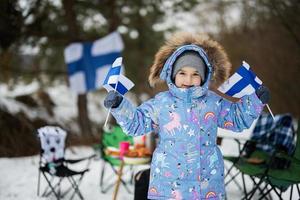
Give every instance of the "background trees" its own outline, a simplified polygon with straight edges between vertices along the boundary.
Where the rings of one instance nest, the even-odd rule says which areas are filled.
[[[93,41],[115,30],[121,32],[125,45],[125,49],[123,53],[127,76],[135,82],[134,93],[139,94],[146,93],[152,95],[163,88],[152,90],[147,83],[147,77],[154,55],[166,37],[176,30],[207,33],[224,45],[235,68],[239,66],[242,60],[246,60],[253,68],[257,74],[271,90],[272,96],[270,105],[274,113],[290,112],[295,116],[300,117],[299,103],[300,99],[299,87],[300,57],[300,5],[298,0],[254,0],[248,1],[226,0],[200,0],[178,1],[146,0],[93,0],[89,1],[79,0],[2,0],[0,4],[1,8],[0,19],[0,82],[7,84],[12,87],[21,81],[28,83],[36,79],[42,87],[49,87],[55,80],[67,85],[66,66],[63,59],[63,50],[70,42],[79,41]],[[79,122],[82,134],[90,135],[94,130],[89,121],[87,108],[88,100],[86,95],[79,95],[78,100]],[[8,126],[5,122],[0,126]],[[30,128],[23,130],[28,133]],[[52,104],[48,102],[48,109]]]
[[[41,83],[47,85],[53,80],[66,81],[66,68],[63,58],[63,50],[68,43],[75,41],[92,41],[105,35],[114,30],[120,31],[125,43],[124,59],[127,75],[136,83],[135,92],[140,93],[145,91],[150,94],[155,93],[148,86],[146,81],[149,67],[157,50],[167,34],[177,29],[198,31],[208,33],[225,45],[234,66],[238,67],[242,59],[247,60],[266,84],[271,88],[273,97],[271,103],[274,112],[292,112],[298,116],[300,112],[297,103],[300,99],[300,95],[297,89],[299,82],[298,78],[300,61],[299,55],[300,47],[300,19],[299,14],[300,6],[298,0],[289,0],[285,1],[275,0],[229,1],[216,0],[212,1],[201,0],[197,1],[163,1],[159,0],[145,1],[134,0],[130,1],[124,0],[85,1],[77,0],[50,1],[44,0],[2,0],[1,5],[0,32],[1,39],[0,62],[1,71],[0,76],[0,81],[8,83],[13,87],[14,83],[21,79],[29,82],[36,77]],[[180,13],[191,14],[193,18],[176,18]],[[79,108],[86,104],[84,97],[79,97]],[[184,27],[177,24],[188,24]],[[196,23],[190,25],[191,20]],[[234,18],[232,13],[236,13]],[[136,72],[140,72],[138,77]],[[85,116],[84,112],[80,115]]]

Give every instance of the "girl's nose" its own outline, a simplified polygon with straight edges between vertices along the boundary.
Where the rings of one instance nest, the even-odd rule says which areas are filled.
[[[190,77],[186,77],[185,84],[187,85],[191,85],[192,83],[192,78]]]

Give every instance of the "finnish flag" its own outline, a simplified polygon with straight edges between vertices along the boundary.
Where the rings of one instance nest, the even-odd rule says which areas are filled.
[[[134,83],[122,74],[121,73],[122,61],[122,57],[120,57],[116,59],[112,65],[104,81],[103,86],[107,91],[115,90],[119,92],[119,93],[123,95],[129,91],[134,85]]]
[[[250,68],[249,64],[244,61],[243,60],[242,66],[240,66],[236,72],[224,83],[218,88],[219,91],[233,97],[240,98],[246,95],[249,95],[255,92],[262,84],[262,82],[255,74]]]
[[[65,61],[68,67],[68,73],[70,86],[71,90],[79,94],[85,93],[88,91],[96,89],[101,87],[103,83],[107,73],[110,68],[111,64],[117,58],[121,56],[121,52],[124,47],[121,36],[118,32],[114,32],[91,43],[87,42],[83,43],[73,43],[67,46],[64,51],[64,55]]]

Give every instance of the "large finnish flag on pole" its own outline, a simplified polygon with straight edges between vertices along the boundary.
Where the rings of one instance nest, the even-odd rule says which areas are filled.
[[[119,92],[119,93],[123,95],[129,91],[134,85],[134,83],[122,74],[121,75],[122,57],[120,57],[115,60],[106,76],[106,77],[104,81],[103,86],[107,91],[115,90]]]
[[[249,64],[244,61],[243,60],[242,66],[240,66],[236,72],[224,83],[218,88],[219,91],[233,97],[240,98],[246,95],[249,95],[255,92],[262,84],[262,82],[255,74],[250,68]]]
[[[120,35],[117,31],[110,34],[91,43],[86,42],[84,43],[72,43],[66,47],[64,53],[65,61],[68,67],[68,71],[70,87],[73,91],[79,94],[85,93],[88,91],[96,89],[101,87],[108,71],[111,65],[116,58],[120,56],[124,46]]]

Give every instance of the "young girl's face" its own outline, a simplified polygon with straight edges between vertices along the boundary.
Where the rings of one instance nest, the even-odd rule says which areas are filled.
[[[197,70],[191,67],[190,67],[187,66],[180,69],[175,76],[175,85],[179,88],[188,88],[194,86],[199,86],[201,83],[201,78]]]

